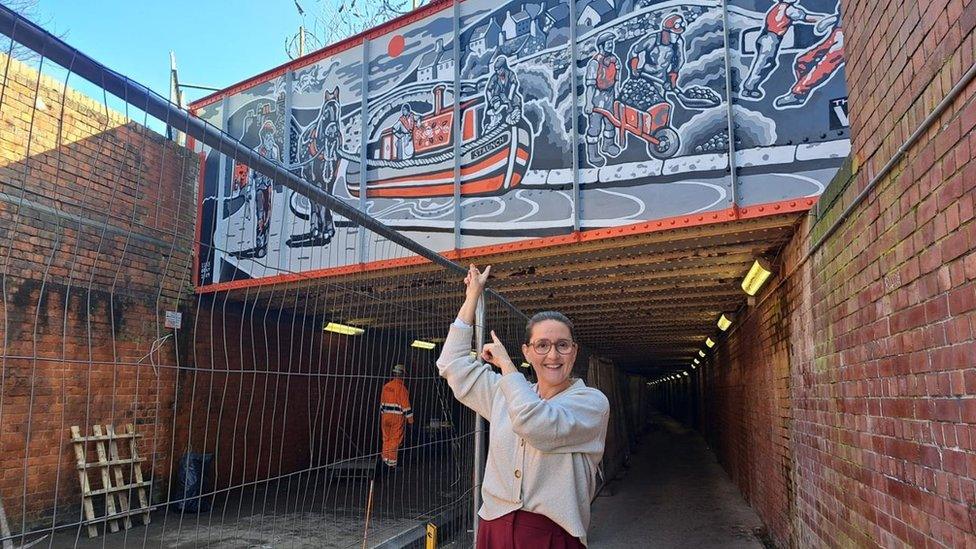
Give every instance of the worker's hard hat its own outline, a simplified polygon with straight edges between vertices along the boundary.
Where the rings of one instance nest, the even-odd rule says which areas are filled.
[[[596,41],[596,45],[601,45],[608,41],[616,40],[616,36],[613,32],[605,31],[599,35]]]
[[[400,364],[395,364],[392,368],[392,373],[395,374],[403,374],[405,373],[405,369],[404,365]]]
[[[674,13],[664,18],[662,28],[677,34],[681,34],[685,30],[684,25],[684,19],[680,14]]]

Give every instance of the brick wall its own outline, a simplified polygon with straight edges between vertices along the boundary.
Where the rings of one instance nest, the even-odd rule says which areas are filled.
[[[207,298],[199,303],[194,324],[194,369],[181,372],[175,452],[177,456],[188,450],[213,454],[212,478],[204,482],[208,490],[230,488],[281,477],[304,483],[324,479],[323,465],[350,458],[365,458],[378,464],[381,447],[379,401],[382,387],[390,378],[393,363],[406,364],[406,382],[415,416],[415,427],[404,443],[401,458],[415,461],[430,454],[431,448],[410,449],[414,445],[426,443],[422,431],[431,418],[451,418],[460,433],[470,432],[470,425],[460,423],[467,418],[436,371],[434,351],[410,348],[411,337],[389,330],[371,330],[360,336],[346,336],[322,331],[324,316],[306,290],[300,289],[276,302],[274,309],[255,307],[246,302],[225,302],[222,297]],[[293,314],[286,310],[293,306],[303,308],[307,302],[310,309]],[[431,486],[439,486],[442,479],[427,479]],[[232,500],[241,492],[228,493]],[[375,307],[389,306],[378,302]]]
[[[173,338],[162,341],[152,355],[153,343],[170,332],[163,325],[163,311],[185,309],[195,208],[191,193],[198,169],[195,156],[96,101],[64,86],[63,78],[41,76],[30,66],[0,55],[0,99],[0,271],[3,277],[0,317],[4,334],[0,357],[0,494],[15,532],[23,525],[49,525],[56,503],[58,523],[76,521],[80,489],[68,429],[74,424],[90,434],[90,425],[134,423],[144,437],[140,442],[147,476],[165,480],[169,473],[172,411],[177,359]]]
[[[703,429],[725,467],[767,524],[772,539],[778,546],[971,546],[976,538],[976,223],[973,219],[976,199],[976,84],[972,83],[815,253],[808,255],[813,243],[854,199],[974,62],[976,2],[877,2],[858,0],[843,5],[853,149],[849,170],[841,170],[814,216],[804,220],[776,262],[778,275],[765,286],[757,305],[744,313],[685,392],[698,385],[703,392]]]

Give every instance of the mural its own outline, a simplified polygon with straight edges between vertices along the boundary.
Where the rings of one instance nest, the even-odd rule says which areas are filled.
[[[291,68],[288,74],[197,106],[197,115],[241,138],[263,155],[280,161],[308,180],[433,249],[446,250],[571,232],[576,222],[584,230],[819,195],[849,151],[842,31],[837,0],[730,0],[725,7],[715,0],[578,0],[574,6],[554,0],[499,2],[464,0],[456,23],[452,9],[443,9],[356,47]],[[359,256],[359,231],[347,221],[231,161],[208,154],[203,190],[205,202],[201,230],[200,284],[205,284],[384,259]]]

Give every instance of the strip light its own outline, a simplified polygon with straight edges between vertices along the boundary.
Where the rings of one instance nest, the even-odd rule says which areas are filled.
[[[750,296],[755,296],[764,283],[768,280],[772,273],[771,269],[765,260],[756,259],[743,280],[741,287],[746,294]]]
[[[715,341],[714,341],[709,337],[710,338],[706,338],[705,343],[707,347],[711,348],[715,346]]]
[[[360,335],[364,333],[364,329],[338,323],[329,322],[325,325],[324,330],[345,335]]]
[[[700,364],[700,362],[698,358],[695,358],[693,361],[693,363],[697,365],[698,364]]]
[[[732,325],[732,320],[727,316],[723,313],[720,317],[717,322],[718,328],[722,331],[726,331]]]
[[[436,344],[432,342],[420,340],[414,340],[410,347],[423,349],[428,350],[433,350],[436,346]]]
[[[704,351],[700,350],[699,349],[698,353],[700,357],[704,358],[706,355]]]

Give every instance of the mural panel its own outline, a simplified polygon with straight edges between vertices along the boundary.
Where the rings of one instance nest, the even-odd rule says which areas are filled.
[[[580,129],[582,228],[597,228],[729,208],[734,198],[728,168],[728,141],[720,136],[727,127],[727,101],[723,39],[723,9],[715,2],[594,1],[577,4]]]
[[[843,34],[838,2],[831,0],[732,0],[729,4],[729,19],[732,75],[734,95],[734,131],[738,174],[736,202],[740,207],[819,195],[849,152],[849,130],[846,111],[847,95],[843,72]]]
[[[511,1],[469,0],[460,3],[457,22],[453,5],[373,38],[367,43],[295,68],[293,73],[225,98],[226,116],[218,103],[209,104],[197,113],[330,192],[433,249],[447,250],[571,232],[574,228],[591,229],[819,195],[849,151],[840,17],[836,0],[670,0]],[[202,237],[206,254],[199,269],[202,284],[386,259],[360,256],[360,235],[355,226],[288,190],[276,189],[246,169],[215,160],[207,162]],[[364,250],[387,249],[367,242]],[[368,97],[363,118],[363,89]]]
[[[464,194],[461,203],[461,246],[474,247],[532,237],[566,234],[573,230],[572,124],[570,28],[569,5],[561,2],[498,2],[472,0],[461,4],[460,37],[462,86],[470,100],[463,103],[465,117],[487,135],[486,142],[503,144],[499,134],[511,136],[495,154],[502,159],[508,180],[505,184],[507,191],[475,195]]]

